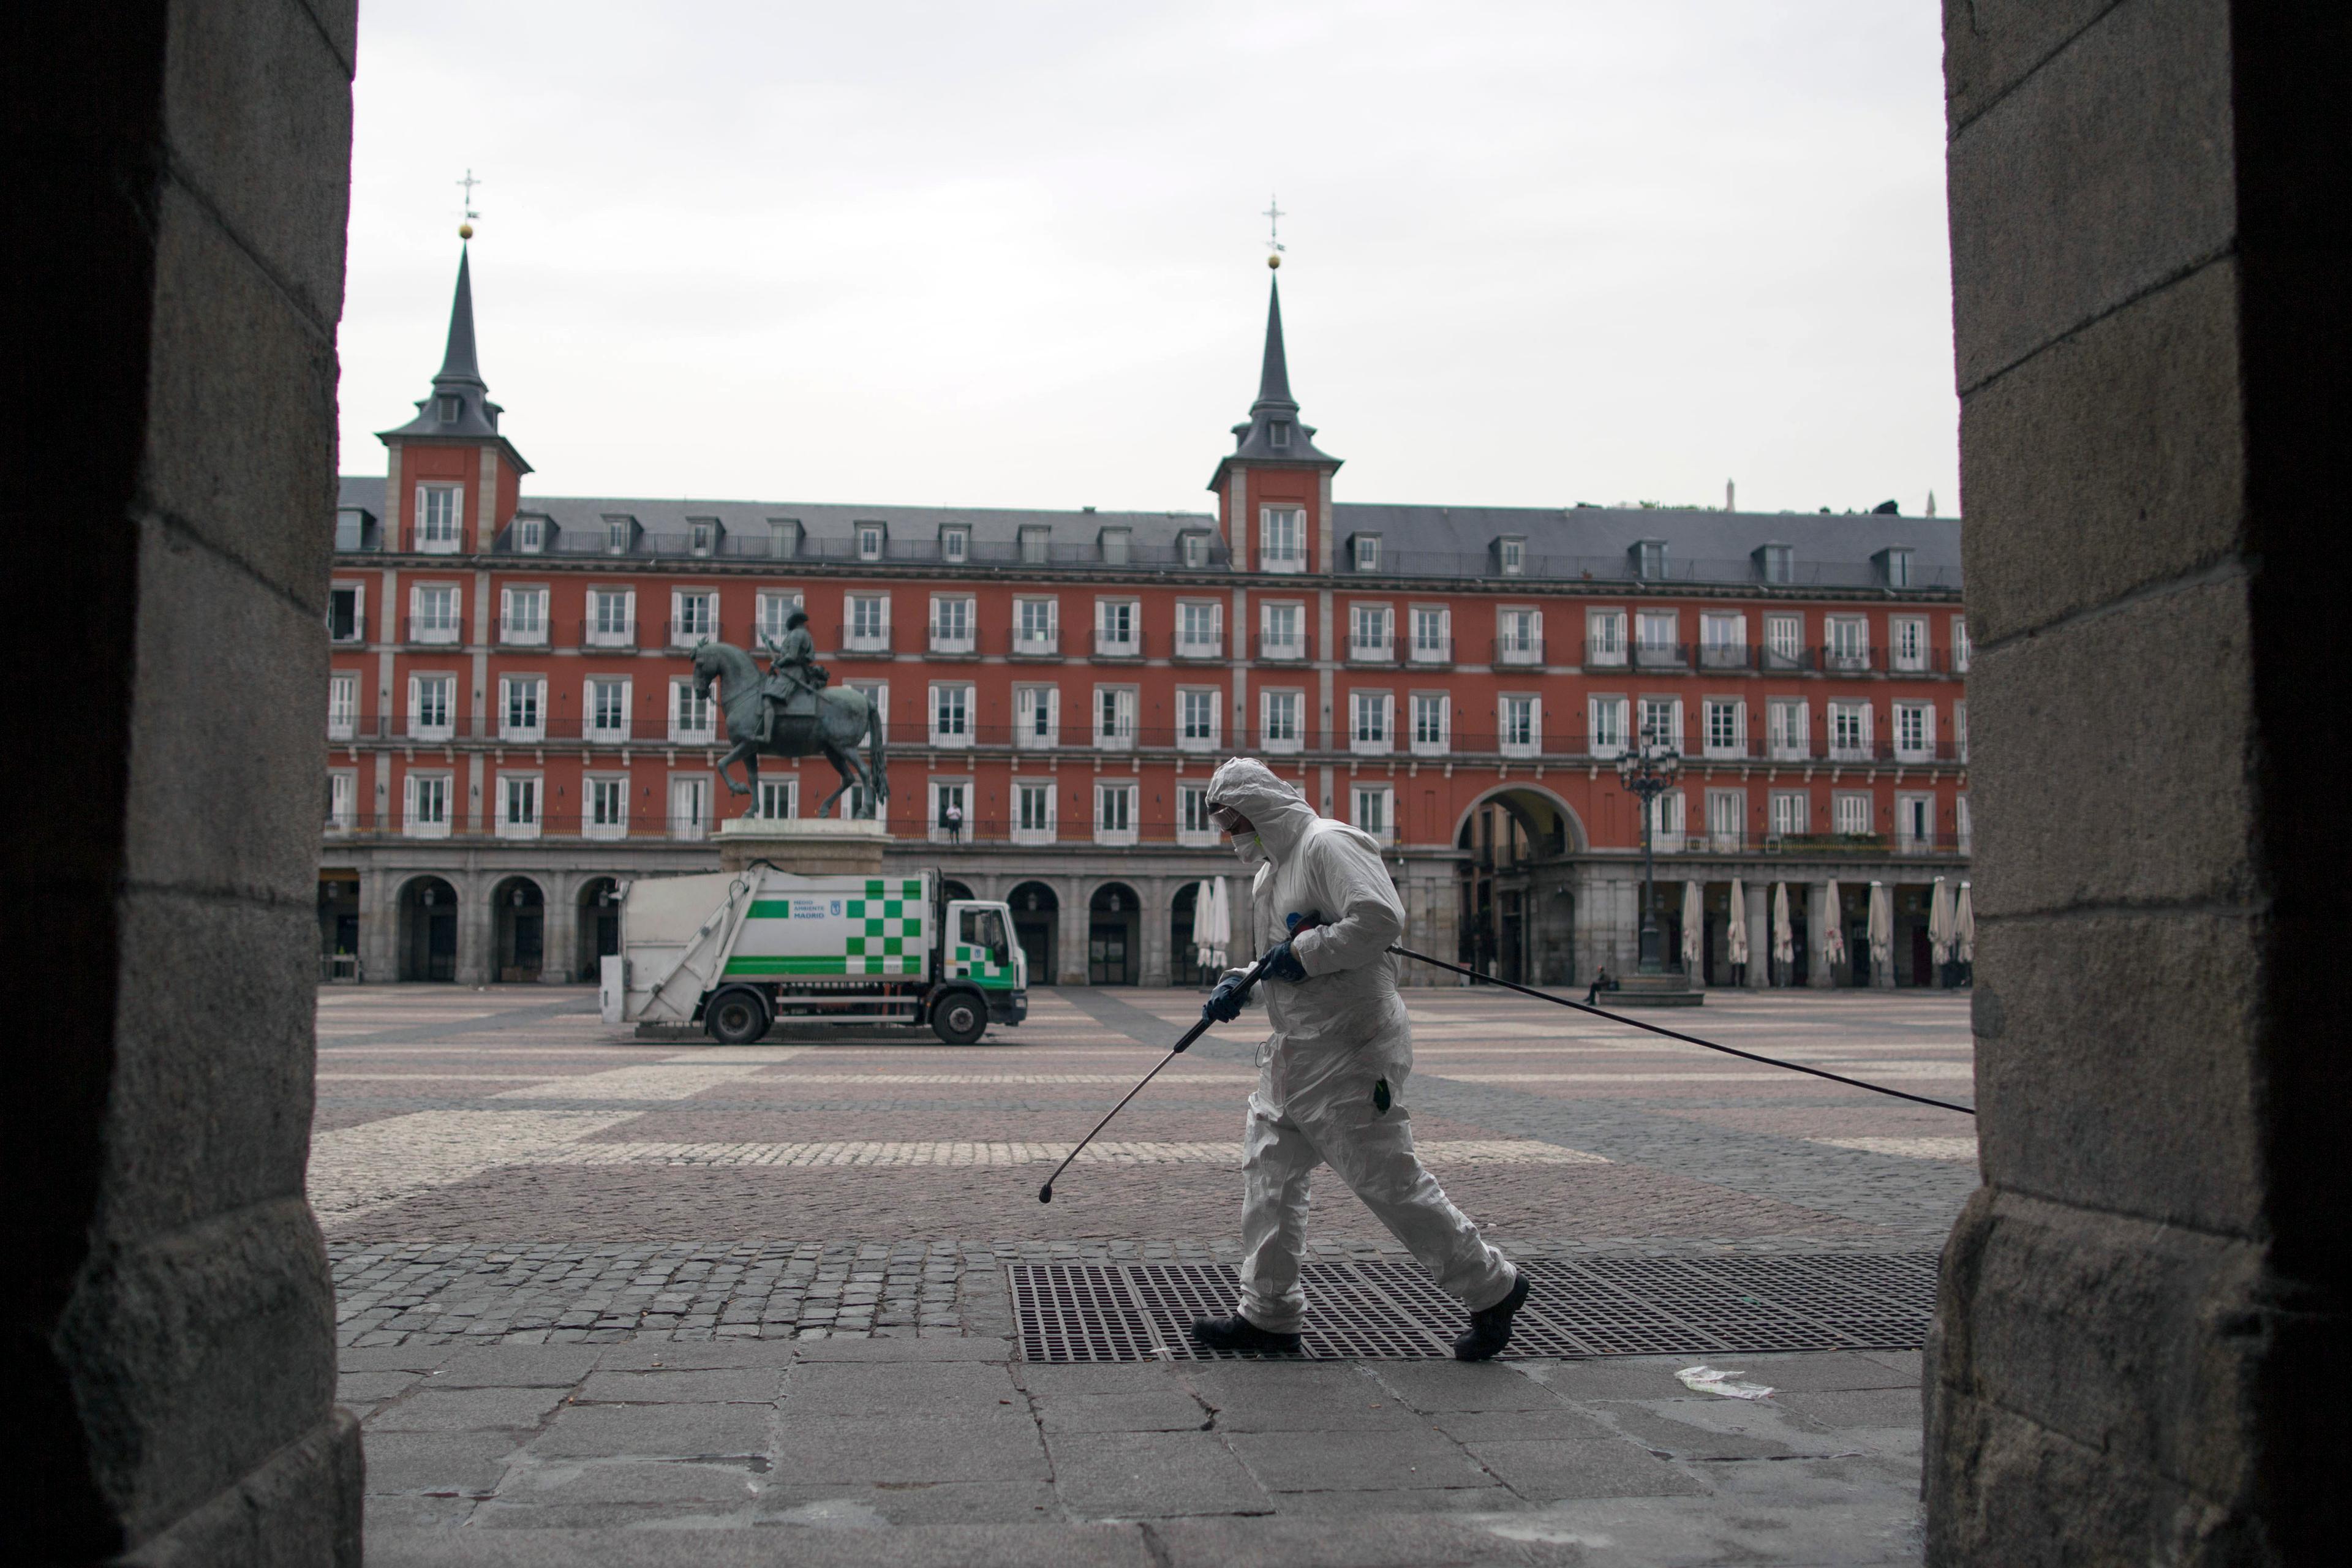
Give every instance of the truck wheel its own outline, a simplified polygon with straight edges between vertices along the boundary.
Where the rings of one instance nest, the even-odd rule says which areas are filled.
[[[764,1038],[772,1021],[766,1000],[756,991],[737,985],[721,991],[705,1006],[705,1030],[720,1045],[749,1045]]]
[[[966,1047],[978,1042],[984,1033],[988,1020],[987,1007],[980,997],[968,992],[955,992],[941,999],[935,1007],[932,1021],[935,1031],[946,1044]]]

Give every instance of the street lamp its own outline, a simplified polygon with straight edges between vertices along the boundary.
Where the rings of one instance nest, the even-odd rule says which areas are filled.
[[[1621,755],[1616,763],[1621,784],[1641,801],[1644,858],[1643,907],[1639,942],[1639,973],[1649,975],[1664,973],[1662,934],[1657,924],[1654,892],[1654,801],[1675,784],[1682,760],[1676,749],[1661,742],[1654,727],[1643,727],[1639,744]]]

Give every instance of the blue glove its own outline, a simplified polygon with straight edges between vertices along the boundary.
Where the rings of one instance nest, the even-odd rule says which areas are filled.
[[[1269,977],[1292,984],[1301,983],[1309,977],[1293,950],[1293,942],[1301,929],[1312,929],[1323,923],[1319,913],[1303,913],[1294,912],[1286,917],[1286,925],[1292,936],[1271,951],[1266,971]]]
[[[1248,976],[1244,973],[1235,973],[1226,977],[1215,987],[1204,1003],[1202,1011],[1204,1018],[1218,1022],[1230,1022],[1238,1017],[1247,999],[1250,984]]]

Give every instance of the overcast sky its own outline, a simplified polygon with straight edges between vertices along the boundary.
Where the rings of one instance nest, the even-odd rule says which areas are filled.
[[[457,258],[461,174],[479,175],[474,276],[482,369],[540,494],[1192,510],[1255,393],[1267,287],[1263,208],[1279,195],[1291,383],[1349,500],[1546,506],[1642,500],[1721,506],[1728,478],[1744,510],[1957,507],[1957,447],[1943,185],[1938,8],[1926,0],[1545,0],[1541,3],[1087,3],[534,5],[371,0],[362,7],[348,298],[341,335],[344,472],[382,472],[377,432],[410,418],[438,363]]]

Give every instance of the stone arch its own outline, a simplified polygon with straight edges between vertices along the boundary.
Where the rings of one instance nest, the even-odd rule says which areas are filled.
[[[600,979],[602,958],[619,953],[620,898],[619,889],[622,879],[614,875],[594,874],[581,879],[570,900],[575,911],[573,978],[593,984]]]
[[[449,878],[435,873],[416,873],[403,883],[397,891],[396,979],[449,984],[457,980],[461,903],[457,887]]]
[[[1492,803],[1504,805],[1528,829],[1531,838],[1538,837],[1539,828],[1547,837],[1557,825],[1557,854],[1581,854],[1590,848],[1590,837],[1579,814],[1560,795],[1533,781],[1506,782],[1484,792],[1458,815],[1453,839],[1457,847],[1469,848],[1468,837],[1478,812]]]
[[[1128,881],[1113,879],[1098,883],[1088,895],[1087,913],[1087,965],[1088,984],[1129,985],[1140,983],[1143,897]]]
[[[1504,783],[1482,793],[1459,817],[1453,841],[1457,850],[1457,962],[1515,983],[1568,984],[1575,975],[1575,886],[1569,861],[1589,847],[1589,837],[1576,811],[1559,795],[1531,781]]]
[[[519,873],[504,877],[492,885],[488,896],[492,951],[491,979],[502,983],[531,983],[539,980],[546,965],[547,923],[550,901],[546,889],[532,876]]]
[[[1050,883],[1038,879],[1018,882],[1007,891],[1005,901],[1012,911],[1015,940],[1025,953],[1032,986],[1057,984],[1061,900]]]

